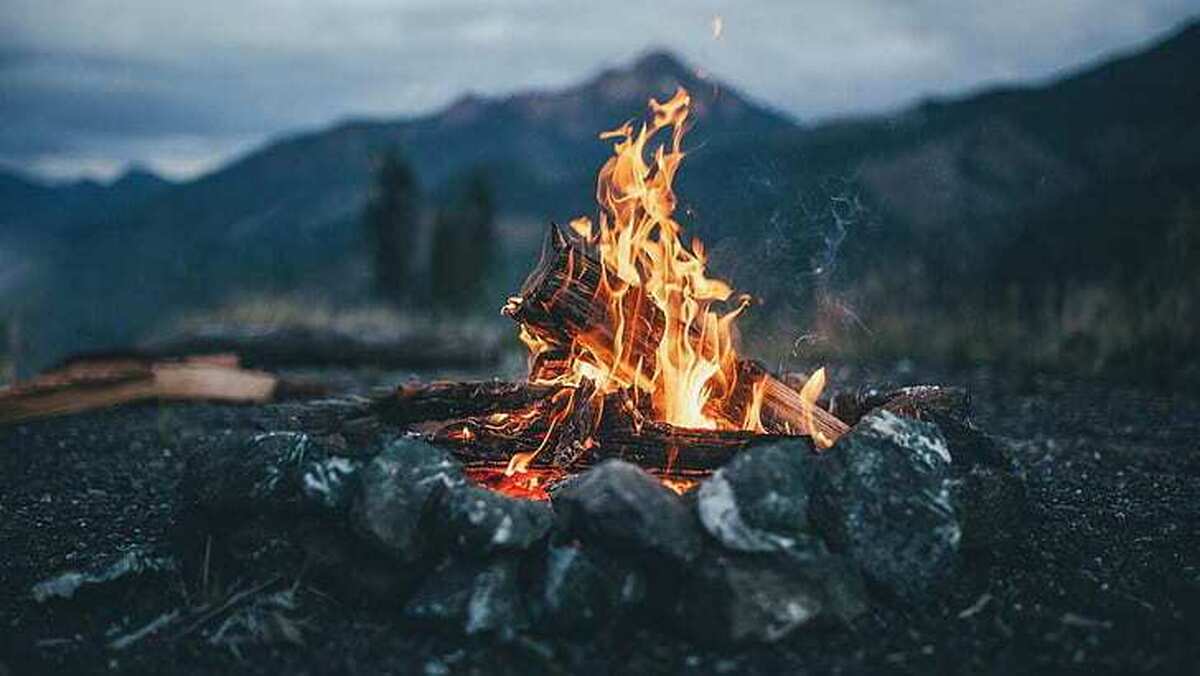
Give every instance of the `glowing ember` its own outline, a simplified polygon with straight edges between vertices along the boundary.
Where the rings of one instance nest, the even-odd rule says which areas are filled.
[[[529,468],[525,472],[514,474],[507,473],[501,468],[489,466],[467,466],[465,470],[467,478],[476,484],[511,497],[541,501],[550,499],[546,489],[565,475],[562,470],[541,468]]]

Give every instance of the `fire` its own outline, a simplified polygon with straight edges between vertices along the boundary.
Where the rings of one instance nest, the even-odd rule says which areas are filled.
[[[685,245],[680,224],[674,217],[677,202],[672,183],[685,156],[682,143],[690,112],[691,98],[681,87],[668,102],[650,101],[651,119],[636,129],[629,123],[599,136],[614,142],[612,155],[599,171],[596,194],[599,207],[598,219],[580,218],[570,222],[570,230],[594,252],[600,264],[594,299],[606,314],[566,345],[523,323],[519,335],[530,352],[530,381],[581,388],[586,381],[593,406],[602,406],[606,395],[625,390],[636,406],[647,404],[653,419],[683,428],[764,431],[762,415],[766,384],[761,376],[750,376],[741,370],[736,347],[735,321],[751,301],[748,296],[735,297],[729,284],[707,276],[705,248],[697,238]],[[589,273],[588,262],[569,249],[565,280],[554,296],[567,293],[572,280]],[[811,409],[824,384],[824,371],[818,371],[800,393],[807,405],[809,429],[813,429]],[[544,448],[557,427],[581,402],[573,395],[552,413]],[[542,448],[513,456],[507,473],[524,471]],[[514,314],[523,298],[511,298],[505,312]],[[656,137],[665,132],[666,141],[654,146]]]

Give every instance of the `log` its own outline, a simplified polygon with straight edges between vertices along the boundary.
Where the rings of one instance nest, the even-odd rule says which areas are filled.
[[[393,393],[377,400],[373,407],[376,414],[389,422],[404,424],[421,421],[454,419],[522,409],[549,397],[561,389],[560,387],[498,381],[476,382],[437,382],[429,384],[415,383],[398,387]]]
[[[577,238],[569,238],[552,222],[543,245],[541,257],[521,288],[520,295],[509,299],[502,312],[533,331],[543,341],[563,351],[576,340],[611,361],[613,336],[606,306],[599,296],[603,264],[591,248]],[[810,430],[806,403],[798,392],[761,368],[762,377],[766,379],[764,414],[775,422],[777,431],[815,435],[831,442],[847,431],[847,425],[831,413],[817,406],[811,407],[811,419],[815,430]],[[628,328],[633,354],[640,358],[643,368],[636,368],[637,358],[622,359],[618,376],[647,390],[649,385],[641,374],[652,372],[655,347],[662,335],[664,319],[642,295],[641,289],[631,289],[623,299],[626,317],[637,317],[638,321]],[[740,383],[739,387],[748,387],[753,383]]]
[[[694,430],[674,427],[660,423],[648,423],[640,430],[612,424],[602,424],[593,435],[594,445],[571,466],[572,470],[584,469],[607,459],[617,458],[671,475],[685,476],[706,475],[718,469],[742,451],[755,444],[796,438],[743,431]],[[533,451],[543,443],[545,429],[532,429],[513,434],[499,433],[474,418],[448,422],[427,434],[429,441],[450,447],[455,455],[466,463],[507,463],[514,453]],[[552,458],[539,457],[531,467],[556,467]]]
[[[72,360],[62,367],[19,385],[0,389],[0,424],[13,423],[74,413],[126,403],[150,400],[203,400],[236,403],[261,403],[272,400],[277,394],[279,379],[269,374],[240,368],[234,355],[210,355],[177,360],[157,361],[132,357]]]
[[[141,352],[160,358],[216,352],[238,354],[243,364],[253,367],[271,369],[294,367],[354,367],[363,365],[387,368],[476,367],[493,365],[500,356],[499,342],[492,335],[468,336],[448,329],[416,329],[409,331],[368,331],[352,332],[335,328],[224,323],[213,323],[158,337],[142,345]]]
[[[595,384],[590,379],[584,379],[580,386],[571,393],[567,408],[566,418],[557,426],[555,438],[550,459],[552,465],[562,468],[570,468],[578,465],[587,458],[596,442],[593,437],[600,425],[605,408],[605,398],[594,398]]]
[[[901,387],[865,387],[852,391],[835,393],[830,398],[830,406],[838,415],[852,424],[856,424],[863,416],[875,409],[884,408],[903,416],[918,419],[948,419],[960,422],[966,421],[970,415],[970,396],[966,388],[951,386],[925,385]]]

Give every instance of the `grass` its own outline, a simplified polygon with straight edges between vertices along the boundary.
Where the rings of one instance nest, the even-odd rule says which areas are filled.
[[[1022,303],[1016,290],[1005,290],[1003,301],[977,302],[942,308],[918,295],[896,302],[894,292],[861,294],[848,299],[823,299],[814,313],[780,313],[747,327],[747,351],[773,364],[798,359],[807,362],[891,361],[905,359],[959,365],[991,364],[1071,374],[1114,378],[1170,388],[1200,389],[1200,331],[1194,321],[1200,289],[1176,288],[1161,290],[1127,288],[1114,284],[1078,285]],[[846,306],[862,308],[851,321]]]
[[[413,310],[405,310],[378,303],[364,303],[340,308],[327,300],[301,295],[276,295],[254,294],[234,298],[227,303],[212,309],[190,313],[159,329],[164,332],[184,332],[202,327],[225,324],[277,328],[298,328],[364,335],[424,335],[453,336],[459,340],[475,340],[481,343],[495,342],[507,327],[499,317],[487,318],[476,315],[456,316],[440,315]]]

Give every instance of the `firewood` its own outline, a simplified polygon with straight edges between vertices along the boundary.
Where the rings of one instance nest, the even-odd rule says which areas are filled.
[[[557,392],[560,387],[498,381],[467,382],[437,382],[429,384],[414,383],[397,388],[395,392],[377,400],[374,407],[380,417],[391,422],[402,424],[420,421],[452,419],[522,409]]]
[[[553,345],[568,346],[577,341],[608,359],[611,355],[613,335],[599,291],[603,264],[591,248],[577,238],[568,238],[556,225],[551,224],[538,262],[522,287],[519,296],[511,299],[504,309],[505,314],[535,331],[538,337]],[[847,431],[847,425],[831,413],[817,406],[811,406],[811,419],[816,430],[809,430],[808,403],[796,392],[762,368],[760,377],[765,378],[764,412],[782,428],[794,434],[814,433],[831,441]],[[663,318],[643,296],[641,288],[633,288],[622,300],[627,306],[626,317],[636,316],[638,321],[627,329],[632,352],[642,360],[643,369],[626,366],[633,360],[622,360],[620,377],[636,384],[640,374],[652,372],[655,350],[663,331]],[[741,387],[749,387],[754,383],[739,383]]]
[[[154,361],[132,357],[76,359],[55,370],[19,385],[0,389],[0,425],[68,414],[132,402],[150,400],[207,400],[240,403],[260,403],[272,400],[279,383],[274,375],[239,368],[233,355],[210,355],[189,359],[166,361]]]
[[[594,445],[572,465],[571,469],[583,469],[610,458],[619,458],[646,468],[656,468],[669,474],[706,474],[716,470],[751,445],[789,438],[781,435],[760,434],[748,431],[696,430],[677,428],[661,423],[648,423],[639,430],[621,425],[602,424],[593,435]],[[449,446],[457,457],[466,462],[506,463],[514,453],[532,451],[543,443],[545,430],[523,430],[515,434],[500,433],[474,418],[446,423],[427,435],[431,441]],[[533,466],[553,466],[553,460],[539,458]]]
[[[593,398],[595,391],[595,384],[590,380],[585,379],[581,385],[572,392],[567,411],[567,417],[557,427],[553,449],[550,459],[552,465],[562,468],[574,467],[586,459],[595,443],[593,436],[599,425],[604,411],[604,398]]]

